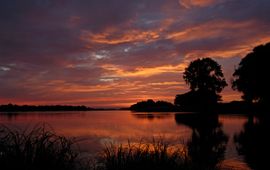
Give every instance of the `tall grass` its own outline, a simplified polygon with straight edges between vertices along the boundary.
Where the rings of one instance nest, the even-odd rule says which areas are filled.
[[[162,138],[157,139],[153,138],[152,141],[142,141],[135,143],[129,142],[126,144],[107,143],[98,156],[93,159],[89,158],[82,160],[79,155],[79,150],[76,149],[76,142],[75,140],[56,135],[53,130],[43,126],[38,126],[30,130],[26,130],[22,131],[18,130],[12,130],[4,126],[0,126],[0,169],[3,170],[208,170],[219,169],[217,168],[204,168],[197,165],[189,154],[188,151],[187,145],[182,144],[178,145],[171,145]]]
[[[0,126],[0,169],[7,170],[59,170],[71,170],[76,169],[77,163],[78,153],[73,150],[74,141],[61,136],[56,135],[53,131],[44,126],[38,126],[29,131],[29,130],[20,131],[18,130],[12,130],[4,126]]]
[[[183,147],[178,147],[172,146],[162,140],[157,140],[153,139],[151,143],[142,141],[138,143],[133,143],[129,142],[125,145],[121,144],[115,144],[111,143],[107,144],[100,156],[100,162],[104,165],[102,169],[107,170],[153,170],[151,169],[158,170],[171,170],[188,169],[189,165],[189,160],[186,151]]]

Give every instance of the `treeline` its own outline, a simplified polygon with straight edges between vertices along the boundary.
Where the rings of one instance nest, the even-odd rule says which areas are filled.
[[[227,112],[237,111],[250,112],[252,109],[269,110],[270,98],[270,84],[268,80],[269,74],[269,65],[268,58],[270,54],[270,42],[264,45],[260,45],[256,47],[242,59],[232,75],[232,89],[241,92],[243,101],[239,102],[234,102],[223,104],[219,102],[222,101],[221,91],[228,85],[226,81],[220,64],[219,64],[214,60],[210,58],[200,58],[190,62],[183,73],[183,79],[189,87],[189,91],[181,94],[177,94],[174,101],[174,105],[167,102],[161,102],[166,104],[165,105],[151,101],[151,100],[140,102],[132,106],[131,105],[131,110],[140,111],[169,111],[174,110],[206,112],[210,111]]]
[[[18,112],[35,111],[84,111],[95,110],[92,108],[88,107],[81,105],[83,106],[78,106],[60,105],[36,105],[38,106],[32,105],[20,105],[12,104],[9,104],[5,105],[0,105],[0,112]]]
[[[213,112],[221,114],[228,114],[226,113],[233,114],[247,114],[253,111],[260,111],[261,106],[257,103],[255,103],[251,104],[244,101],[234,101],[227,103],[218,103],[210,107],[207,107],[206,110],[201,110],[201,108],[192,106],[192,102],[189,106],[191,107],[178,107],[178,106],[166,101],[156,101],[156,102],[151,99],[149,99],[145,101],[137,102],[138,103],[132,105],[129,109],[132,111],[139,112],[199,112],[203,111],[208,112]]]
[[[151,99],[150,99],[146,101],[142,101],[135,104],[130,107],[130,110],[140,112],[152,112],[156,111],[157,112],[176,111],[177,109],[173,104],[165,101],[156,101],[156,102]]]

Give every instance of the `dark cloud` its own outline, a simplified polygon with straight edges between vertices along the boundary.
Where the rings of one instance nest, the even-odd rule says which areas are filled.
[[[189,61],[199,57],[214,57],[222,64],[227,79],[229,79],[234,67],[243,56],[256,45],[270,41],[270,22],[268,13],[270,6],[269,0],[199,0],[137,0],[131,1],[121,0],[1,0],[0,5],[0,78],[1,85],[0,92],[0,102],[67,104],[84,104],[98,106],[117,106],[117,102],[126,105],[141,99],[150,98],[173,100],[175,94],[185,92],[187,89],[181,77],[181,70],[187,65]],[[226,88],[225,96],[237,95]]]

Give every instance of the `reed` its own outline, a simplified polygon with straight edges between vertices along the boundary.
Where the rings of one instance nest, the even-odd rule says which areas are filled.
[[[170,145],[161,139],[157,140],[153,139],[150,143],[141,141],[138,143],[132,143],[129,141],[126,145],[122,144],[118,144],[110,143],[105,146],[105,148],[101,154],[99,159],[104,168],[101,169],[108,170],[147,170],[151,169],[160,170],[164,170],[171,169],[169,170],[184,169],[188,169],[190,163],[185,149],[182,147],[178,147]]]
[[[0,161],[1,169],[8,170],[14,170],[18,169],[23,170],[71,170],[76,169],[76,164],[78,156],[78,152],[76,152],[74,148],[73,150],[74,140],[66,138],[65,137],[56,135],[53,130],[43,125],[44,126],[37,126],[30,130],[26,130],[22,131],[18,130],[12,130],[7,127],[3,126],[0,127]]]

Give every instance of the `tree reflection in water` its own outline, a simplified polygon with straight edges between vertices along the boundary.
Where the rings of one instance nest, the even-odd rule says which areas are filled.
[[[265,116],[265,114],[260,114],[264,116],[260,116],[256,118],[255,118],[251,116],[248,120],[244,125],[243,131],[242,131],[234,136],[234,140],[236,144],[237,150],[240,155],[243,155],[245,160],[252,169],[257,170],[265,170],[270,168],[269,160],[270,146],[269,147],[270,141],[269,136],[270,124],[270,120],[269,116]]]
[[[219,164],[224,158],[226,147],[228,140],[228,136],[224,133],[222,129],[222,124],[218,120],[218,115],[214,114],[209,114],[200,113],[196,114],[176,114],[175,119],[177,124],[183,124],[189,126],[192,130],[192,134],[190,139],[187,143],[188,153],[193,165],[193,169],[204,170],[210,170],[217,169]]]

